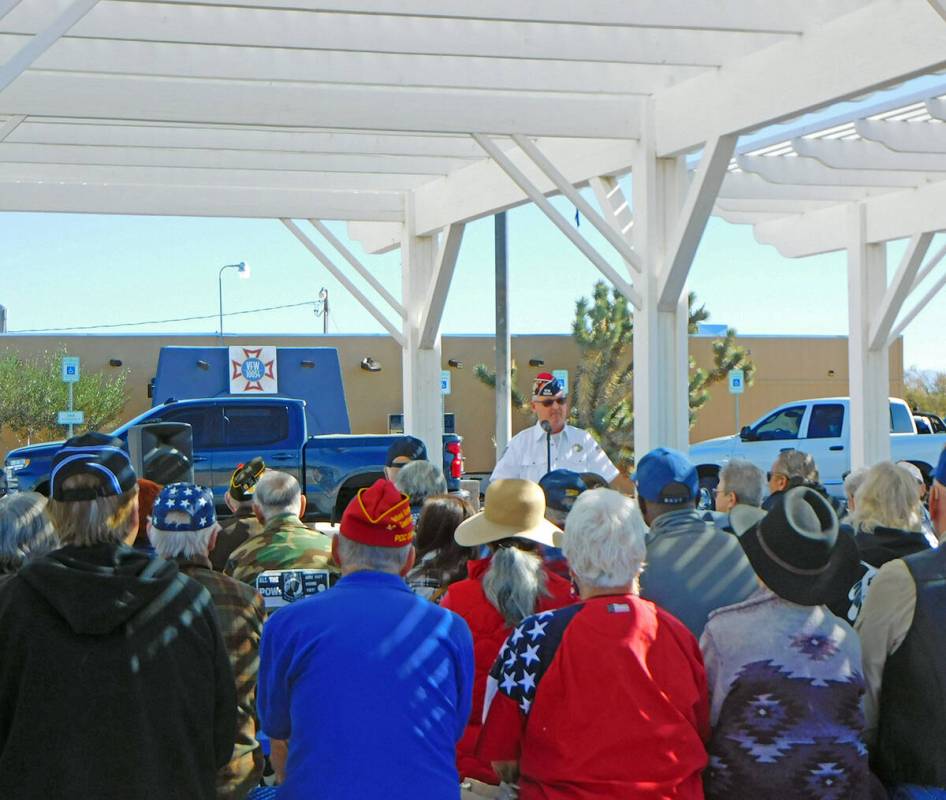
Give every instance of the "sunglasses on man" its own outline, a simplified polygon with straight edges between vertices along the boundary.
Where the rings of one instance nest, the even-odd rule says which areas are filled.
[[[567,399],[563,397],[548,399],[538,401],[543,407],[550,408],[553,404],[566,405]]]

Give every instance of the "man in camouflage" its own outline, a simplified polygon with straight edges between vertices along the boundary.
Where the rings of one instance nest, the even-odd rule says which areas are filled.
[[[251,536],[259,533],[263,527],[256,518],[253,509],[253,498],[258,480],[266,469],[265,463],[261,457],[256,457],[245,464],[240,464],[232,474],[228,490],[225,495],[225,502],[233,516],[222,522],[216,545],[210,555],[210,559],[215,570],[223,571],[233,551]]]
[[[214,603],[235,680],[237,704],[237,727],[231,761],[219,770],[216,777],[216,797],[220,800],[242,800],[250,790],[259,785],[264,765],[263,755],[257,738],[256,695],[260,643],[265,614],[262,598],[254,590],[237,580],[212,570],[209,556],[215,545],[220,529],[216,519],[212,492],[206,488],[186,483],[174,483],[163,488],[155,503],[148,527],[148,536],[158,555],[177,564],[180,572],[195,580],[207,589]]]
[[[307,527],[300,521],[305,509],[306,501],[298,482],[291,474],[268,469],[260,478],[254,495],[253,506],[256,517],[264,526],[261,532],[250,537],[232,553],[225,570],[226,574],[255,587],[258,576],[268,570],[310,569],[327,570],[334,573],[339,572],[332,556],[330,538]]]

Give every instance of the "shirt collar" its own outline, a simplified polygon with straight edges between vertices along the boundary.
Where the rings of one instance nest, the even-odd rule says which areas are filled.
[[[348,587],[363,586],[384,587],[412,592],[400,575],[371,570],[361,570],[342,577],[337,583],[335,588],[344,586]]]
[[[536,441],[543,441],[546,435],[539,422],[537,421],[534,427]],[[566,424],[558,434],[552,434],[553,437],[560,435],[567,440],[567,433],[569,426]]]

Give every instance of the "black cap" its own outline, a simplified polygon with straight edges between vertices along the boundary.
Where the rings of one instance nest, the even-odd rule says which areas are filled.
[[[266,465],[262,457],[255,457],[246,463],[238,465],[231,476],[229,487],[230,496],[237,502],[245,502],[251,500],[255,493],[256,486],[261,476],[266,469]]]
[[[413,436],[405,435],[400,437],[391,444],[388,449],[385,462],[385,466],[395,466],[394,461],[397,458],[401,458],[405,457],[412,461],[424,461],[428,460],[426,447],[423,441]]]
[[[135,486],[137,478],[122,440],[98,433],[86,433],[67,440],[54,457],[50,479],[52,499],[65,502],[84,501],[122,494]],[[92,476],[98,479],[96,486],[65,490],[62,485],[68,479],[79,474]]]

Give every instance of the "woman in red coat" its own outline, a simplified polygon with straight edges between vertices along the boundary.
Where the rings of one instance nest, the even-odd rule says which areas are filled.
[[[474,752],[482,720],[484,697],[488,674],[502,646],[514,627],[526,616],[570,604],[574,599],[569,582],[546,569],[535,549],[535,543],[551,546],[553,533],[558,529],[545,519],[545,499],[541,488],[531,481],[515,479],[495,480],[486,492],[484,511],[463,522],[456,530],[455,538],[458,544],[469,547],[488,545],[490,553],[486,558],[470,561],[467,568],[469,577],[450,586],[440,605],[464,617],[471,630],[474,644],[475,674],[472,711],[468,725],[458,745],[458,769],[461,777],[496,784],[500,781],[489,763],[476,758]]]

